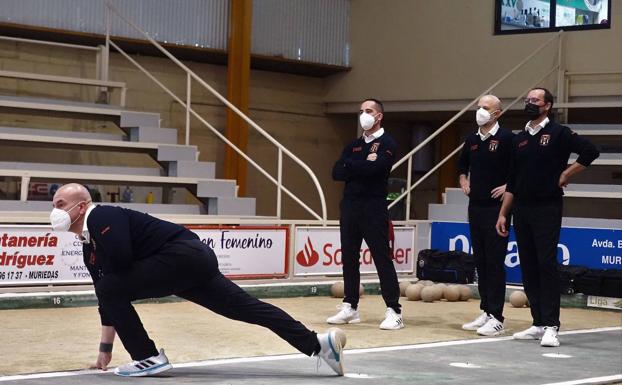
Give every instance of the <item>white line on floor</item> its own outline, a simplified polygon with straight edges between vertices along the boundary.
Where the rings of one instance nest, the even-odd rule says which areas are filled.
[[[509,337],[485,338],[448,341],[407,345],[345,350],[345,355],[405,350],[422,349],[473,344],[487,343],[510,340],[513,338]],[[304,354],[297,354],[277,355],[224,359],[220,359],[174,364],[174,368],[185,368],[244,363],[263,362],[307,358]],[[46,378],[51,378],[110,373],[111,370],[104,372],[96,370],[80,370],[76,371],[70,371],[28,374],[22,375],[0,376],[0,382]],[[602,327],[604,328],[585,329],[560,332],[559,335],[584,334],[622,330],[622,327]],[[575,384],[575,382],[562,382],[548,385],[570,385]],[[584,384],[589,382],[576,382],[576,384]],[[587,379],[576,381],[587,381]]]
[[[546,385],[571,385],[590,384],[609,383],[612,381],[622,380],[622,374],[615,375],[605,376],[599,377],[595,377],[569,381],[553,383],[543,384]]]

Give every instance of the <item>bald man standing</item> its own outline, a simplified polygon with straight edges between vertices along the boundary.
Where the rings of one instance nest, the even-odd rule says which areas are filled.
[[[82,237],[84,262],[92,277],[99,306],[102,329],[98,358],[92,368],[106,369],[111,360],[113,342],[117,333],[134,362],[115,368],[115,374],[122,376],[144,376],[156,374],[172,368],[162,348],[158,351],[144,328],[131,302],[135,300],[176,295],[226,317],[268,328],[303,353],[321,357],[338,375],[343,375],[342,345],[334,330],[323,334],[316,334],[277,307],[254,298],[220,273],[214,251],[203,243],[196,234],[182,226],[155,218],[140,212],[113,206],[94,206],[89,193],[84,186],[77,184],[63,185],[55,194],[50,218],[53,229],[57,231],[69,231]]]
[[[486,95],[479,100],[476,114],[477,132],[469,135],[464,144],[459,161],[459,182],[463,191],[469,198],[468,215],[471,240],[478,274],[478,287],[481,300],[480,305],[482,312],[475,320],[461,326],[465,330],[475,330],[479,335],[494,336],[504,333],[503,309],[505,298],[505,268],[504,263],[507,249],[508,239],[498,235],[495,227],[510,168],[512,139],[514,135],[509,131],[502,130],[497,121],[502,111],[501,101],[495,95]]]

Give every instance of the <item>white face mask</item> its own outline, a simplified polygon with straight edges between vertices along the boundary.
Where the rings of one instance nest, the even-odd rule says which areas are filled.
[[[476,121],[478,125],[480,127],[485,125],[490,122],[491,118],[491,114],[486,110],[483,108],[479,108],[476,112]]]
[[[72,224],[78,220],[79,216],[72,223],[69,213],[72,210],[84,201],[79,202],[67,211],[62,210],[54,207],[50,215],[50,220],[53,231],[68,231]]]
[[[374,125],[376,121],[375,122],[375,117],[365,112],[364,112],[360,114],[359,118],[359,122],[361,126],[362,129],[366,131],[371,129]]]

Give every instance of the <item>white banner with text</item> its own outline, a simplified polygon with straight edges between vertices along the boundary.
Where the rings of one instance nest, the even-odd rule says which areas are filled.
[[[0,226],[0,286],[39,284],[91,283],[90,275],[83,262],[81,240],[75,235],[68,232],[54,232],[47,226],[15,226]],[[288,241],[289,233],[287,227],[205,227],[189,226],[190,230],[196,233],[202,241],[212,248],[217,256],[221,272],[229,277],[242,278],[277,277],[286,276],[288,271]]]
[[[339,227],[297,227],[295,233],[294,270],[294,275],[300,276],[309,275],[329,275],[342,274],[341,248]],[[415,231],[414,227],[394,227],[395,237],[393,252],[393,262],[397,272],[414,272],[414,243]],[[364,240],[360,250],[360,270],[362,274],[376,272],[371,253]]]

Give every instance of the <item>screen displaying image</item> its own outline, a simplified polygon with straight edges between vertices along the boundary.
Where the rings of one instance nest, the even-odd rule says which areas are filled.
[[[546,28],[550,28],[551,4],[550,0],[507,0],[501,2],[501,30],[531,29]]]
[[[608,0],[557,0],[556,13],[556,27],[571,26],[577,26],[595,24],[608,24]]]
[[[610,28],[611,0],[496,0],[495,34],[509,34],[539,32],[549,32],[563,30],[601,29]]]

